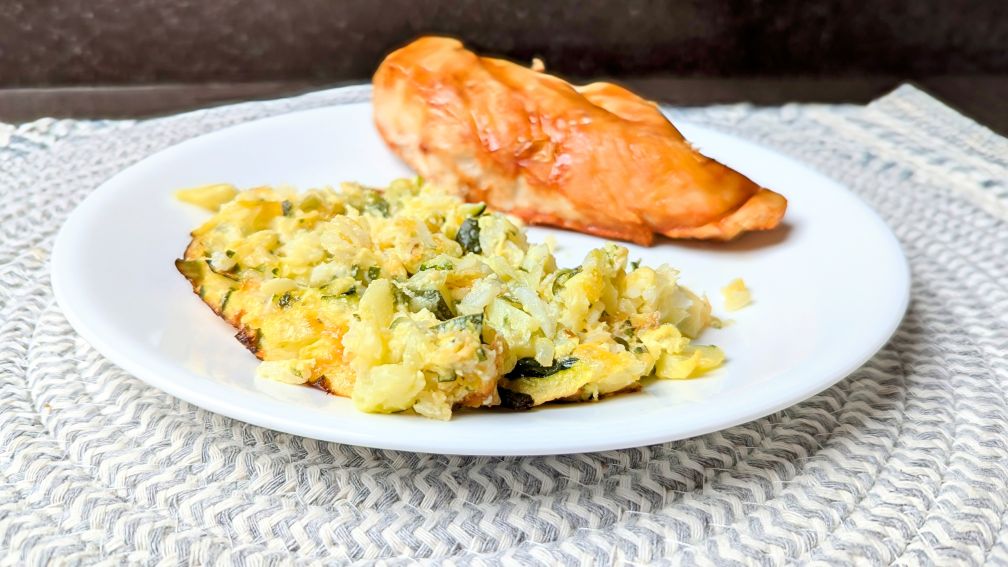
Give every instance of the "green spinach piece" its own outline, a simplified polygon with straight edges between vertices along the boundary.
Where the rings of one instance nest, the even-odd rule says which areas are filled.
[[[452,318],[438,324],[433,328],[437,331],[473,329],[477,334],[482,334],[483,322],[483,314],[476,314],[474,315],[465,315]]]
[[[469,252],[477,254],[481,254],[482,250],[479,239],[480,231],[478,219],[474,217],[470,217],[465,220],[460,227],[456,235],[455,239],[461,246],[464,252]]]
[[[518,360],[513,370],[504,376],[509,379],[528,378],[541,378],[550,376],[564,370],[570,369],[579,360],[575,357],[569,357],[554,361],[553,365],[546,367],[539,364],[534,358],[527,357]]]
[[[501,401],[501,406],[505,408],[519,410],[526,410],[531,409],[534,405],[534,400],[530,395],[500,387],[498,387],[498,394]]]

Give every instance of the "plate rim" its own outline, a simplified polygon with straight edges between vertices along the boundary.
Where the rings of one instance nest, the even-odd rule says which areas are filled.
[[[56,302],[73,329],[108,360],[144,383],[203,409],[246,423],[284,433],[328,441],[380,449],[433,454],[482,456],[527,456],[587,453],[640,447],[690,438],[722,430],[756,420],[801,402],[831,387],[850,375],[867,362],[889,342],[900,326],[909,307],[912,276],[909,263],[900,241],[875,209],[844,185],[801,162],[768,146],[729,133],[677,119],[677,126],[689,131],[707,131],[771,153],[802,173],[817,176],[854,201],[874,222],[889,241],[901,261],[895,268],[898,273],[901,293],[893,315],[875,341],[834,376],[803,384],[804,388],[788,388],[791,394],[779,397],[778,401],[745,411],[730,412],[730,417],[679,429],[673,433],[656,430],[629,439],[594,442],[580,438],[561,447],[542,446],[503,448],[492,446],[483,448],[454,446],[437,438],[418,443],[413,437],[394,438],[378,437],[343,427],[335,436],[333,429],[284,418],[276,414],[265,414],[252,406],[229,402],[227,396],[213,396],[207,390],[232,391],[236,388],[180,368],[184,374],[204,380],[211,387],[198,391],[183,386],[182,382],[170,379],[171,369],[151,369],[108,342],[99,329],[100,325],[81,316],[70,291],[65,288],[69,240],[76,223],[82,222],[82,214],[103,190],[122,176],[144,166],[153,158],[188,143],[261,122],[282,120],[296,114],[324,112],[334,107],[371,103],[365,99],[277,114],[221,128],[185,139],[142,158],[105,180],[84,197],[62,223],[54,241],[50,261],[50,280]],[[345,88],[359,89],[359,85]]]

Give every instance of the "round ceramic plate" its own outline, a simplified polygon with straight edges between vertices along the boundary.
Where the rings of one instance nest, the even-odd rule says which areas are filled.
[[[681,270],[683,283],[710,296],[716,313],[732,320],[725,329],[708,331],[698,342],[720,345],[729,357],[724,367],[698,380],[649,382],[641,392],[614,396],[595,403],[549,405],[526,412],[462,411],[445,423],[410,414],[374,415],[357,412],[350,401],[304,387],[268,382],[255,378],[256,359],[233,338],[234,331],[204,306],[172,264],[188,244],[189,232],[208,215],[173,198],[174,189],[216,182],[229,182],[242,187],[285,183],[305,188],[353,180],[379,186],[412,173],[386,149],[372,125],[369,102],[293,113],[240,125],[186,141],[128,168],[99,187],[74,212],[59,233],[52,258],[52,279],[57,300],[75,329],[109,359],[147,383],[205,409],[271,429],[319,439],[373,447],[448,454],[523,455],[570,453],[642,446],[707,433],[759,418],[820,392],[858,368],[890,339],[908,303],[909,272],[896,238],[876,214],[844,187],[773,151],[705,128],[678,123],[682,132],[702,150],[790,199],[784,225],[771,232],[748,235],[732,243],[660,242],[648,249],[630,245],[630,256],[653,265],[667,263]],[[561,264],[574,265],[604,240],[572,232],[531,227],[532,242],[554,234]],[[720,309],[720,288],[737,276],[746,279],[755,303],[730,315]]]

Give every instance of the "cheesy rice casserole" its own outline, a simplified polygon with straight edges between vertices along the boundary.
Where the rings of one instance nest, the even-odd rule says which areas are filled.
[[[611,243],[590,251],[579,267],[559,268],[548,244],[529,244],[520,222],[416,180],[398,180],[382,191],[352,184],[297,193],[294,189],[261,187],[243,191],[222,183],[179,192],[179,199],[206,207],[216,213],[194,232],[178,268],[206,304],[238,330],[237,338],[262,361],[257,372],[263,378],[291,384],[309,384],[351,399],[361,411],[386,413],[412,410],[427,417],[448,420],[456,407],[504,407],[525,409],[552,401],[590,401],[611,393],[638,389],[644,377],[679,379],[694,377],[720,365],[725,357],[717,347],[693,345],[692,339],[714,322],[708,301],[676,283],[678,273],[670,267],[627,266],[628,249]]]

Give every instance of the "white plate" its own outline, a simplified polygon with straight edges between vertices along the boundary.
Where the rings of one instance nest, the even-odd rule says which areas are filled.
[[[728,316],[735,322],[721,331],[709,331],[700,342],[721,345],[729,358],[725,367],[700,380],[651,382],[642,392],[616,396],[597,403],[546,406],[529,412],[463,411],[446,423],[411,415],[370,415],[357,412],[350,401],[309,388],[265,382],[254,377],[256,361],[233,337],[234,331],[204,306],[172,264],[187,245],[188,233],[207,215],[172,198],[174,189],[219,181],[245,186],[288,183],[304,188],[350,180],[379,185],[410,173],[384,146],[373,127],[369,102],[294,113],[239,125],[178,144],[127,169],[100,186],[72,214],[58,236],[52,258],[52,280],[57,299],[75,329],[109,359],[147,383],[201,407],[257,425],[314,438],[373,447],[450,454],[526,455],[583,452],[647,445],[706,433],[752,420],[799,402],[837,382],[869,359],[894,333],[908,303],[909,271],[896,239],[877,215],[842,186],[770,150],[700,127],[678,124],[685,135],[706,152],[789,198],[785,226],[773,232],[749,235],[731,244],[661,243],[651,248],[630,247],[632,256],[654,265],[666,262],[682,270],[684,283],[709,294],[719,312],[721,287],[735,277],[743,276],[755,296],[754,305]],[[555,234],[562,263],[574,265],[603,240],[570,232],[532,228],[532,240]]]

